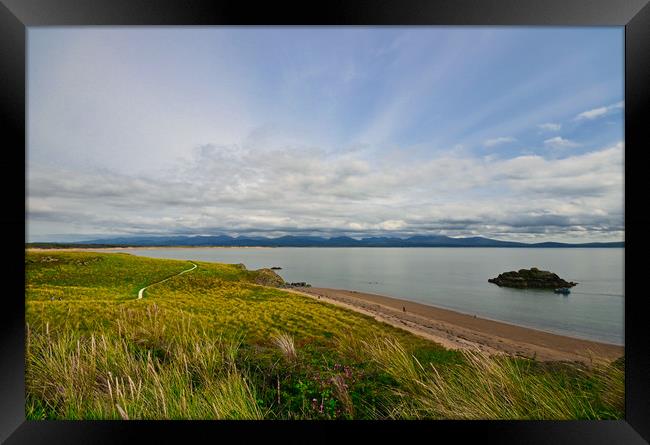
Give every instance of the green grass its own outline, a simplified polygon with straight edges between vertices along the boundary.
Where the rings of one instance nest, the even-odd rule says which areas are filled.
[[[26,375],[28,419],[374,419],[405,418],[622,418],[622,370],[612,365],[585,369],[563,364],[550,368],[531,361],[477,357],[452,351],[361,314],[278,289],[257,285],[269,279],[268,272],[248,271],[236,265],[195,262],[197,269],[148,288],[143,299],[137,300],[138,289],[190,268],[188,261],[150,259],[123,254],[79,252],[28,252],[26,258]]]
[[[595,363],[592,367],[547,365],[525,359],[514,359],[503,356],[491,357],[479,351],[463,351],[465,362],[442,369],[433,363],[424,365],[395,339],[388,337],[377,337],[369,341],[354,342],[358,350],[393,378],[398,384],[394,391],[399,400],[391,408],[390,417],[416,419],[523,419],[546,420],[593,419],[620,419],[623,410],[624,370],[621,364]]]

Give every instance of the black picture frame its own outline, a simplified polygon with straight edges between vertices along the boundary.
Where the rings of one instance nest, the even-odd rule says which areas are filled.
[[[304,2],[298,4],[267,2],[253,5],[243,1],[171,0],[0,0],[0,103],[3,127],[3,173],[4,208],[0,220],[4,236],[3,277],[11,286],[3,293],[0,328],[0,440],[9,443],[107,443],[138,441],[172,442],[174,436],[190,440],[231,441],[224,434],[238,434],[238,442],[250,442],[253,437],[303,443],[350,439],[395,441],[414,434],[433,442],[441,439],[491,441],[498,443],[556,444],[560,443],[627,444],[650,442],[650,347],[644,303],[647,293],[640,290],[647,262],[649,217],[645,215],[649,125],[643,119],[650,103],[650,7],[647,0],[443,0],[387,0]],[[626,374],[625,421],[480,421],[382,422],[366,421],[344,422],[251,422],[25,421],[24,346],[24,268],[25,234],[26,161],[26,108],[25,91],[26,31],[31,26],[147,25],[237,25],[510,25],[533,26],[625,26],[625,358]]]

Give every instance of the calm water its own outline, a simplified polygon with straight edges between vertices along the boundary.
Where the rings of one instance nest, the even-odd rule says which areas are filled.
[[[624,248],[589,249],[569,248],[565,249],[485,248],[233,248],[226,249],[206,248],[131,249],[132,254],[160,258],[191,259],[200,261],[243,263],[250,269],[277,266],[283,267],[277,272],[287,281],[306,281],[314,286],[347,289],[392,296],[551,332],[623,345],[624,307]],[[502,288],[487,282],[488,278],[495,277],[501,272],[534,267],[554,272],[568,281],[579,282],[569,296],[558,295],[551,292]]]

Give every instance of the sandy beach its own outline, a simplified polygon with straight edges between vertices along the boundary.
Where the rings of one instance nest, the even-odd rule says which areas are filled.
[[[406,330],[452,349],[478,349],[490,353],[503,353],[545,361],[579,361],[585,364],[597,359],[614,360],[624,355],[624,346],[609,344],[569,337],[477,317],[445,309],[390,297],[354,291],[311,287],[292,291],[360,312],[373,317],[378,320]]]

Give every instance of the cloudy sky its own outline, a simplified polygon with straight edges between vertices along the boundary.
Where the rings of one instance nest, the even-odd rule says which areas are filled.
[[[178,234],[282,235],[286,234],[375,235],[445,234],[451,236],[482,236],[517,241],[623,241],[624,31],[622,27],[562,28],[471,27],[169,28],[85,28],[29,28],[28,37],[27,231],[29,241],[73,241],[107,235]]]

